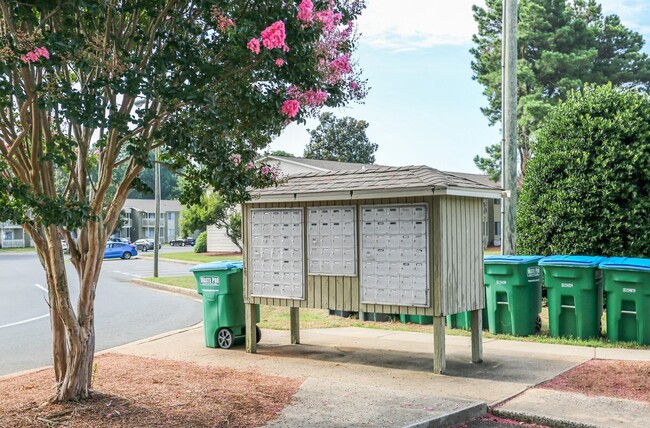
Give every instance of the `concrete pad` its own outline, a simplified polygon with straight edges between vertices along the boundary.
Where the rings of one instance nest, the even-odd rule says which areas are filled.
[[[470,338],[447,336],[447,361],[448,375],[433,375],[433,346],[430,334],[422,333],[408,333],[358,328],[301,330],[302,345],[290,345],[289,331],[263,330],[262,339],[258,347],[258,354],[247,354],[242,346],[228,350],[205,348],[202,329],[198,328],[150,342],[122,348],[118,352],[161,358],[177,359],[201,364],[231,367],[245,370],[254,369],[263,373],[308,379],[319,379],[323,382],[347,383],[370,388],[382,388],[398,391],[415,391],[430,397],[461,398],[495,405],[590,358],[579,355],[553,355],[539,350],[530,351],[529,342],[516,347],[509,344],[485,351],[483,364],[471,364]]]
[[[600,359],[628,360],[637,361],[650,361],[650,351],[648,350],[622,349],[612,348],[595,348],[595,358]]]
[[[465,400],[430,396],[419,394],[415,391],[398,391],[391,389],[361,386],[355,384],[340,382],[325,382],[311,378],[305,381],[289,406],[284,409],[279,418],[269,423],[266,427],[278,428],[311,427],[319,428],[359,426],[386,427],[395,427],[414,426],[414,420],[418,426],[433,426],[434,420],[441,427],[444,419],[445,427],[455,423],[460,423],[485,414],[487,409],[485,403]]]
[[[544,389],[531,389],[493,410],[498,416],[511,417],[521,421],[552,426],[573,427],[590,427],[643,428],[648,427],[650,418],[650,405],[643,402],[602,397],[588,396],[582,394],[556,391]]]

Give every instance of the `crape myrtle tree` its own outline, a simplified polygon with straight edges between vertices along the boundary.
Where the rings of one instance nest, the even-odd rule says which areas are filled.
[[[519,19],[517,38],[518,110],[517,114],[519,167],[521,174],[525,175],[527,163],[535,151],[536,134],[551,108],[566,97],[570,91],[580,89],[585,83],[622,85],[647,89],[650,78],[650,60],[642,50],[644,43],[642,35],[625,27],[617,15],[604,16],[600,4],[593,0],[520,0],[518,8]],[[502,0],[486,0],[485,7],[473,6],[474,18],[478,25],[478,32],[473,37],[474,46],[471,50],[473,77],[484,88],[483,92],[487,99],[487,106],[481,109],[491,126],[501,121],[501,86]],[[486,148],[487,157],[475,156],[474,161],[478,168],[496,180],[500,176],[501,168],[500,162],[501,150],[500,143]]]
[[[129,189],[139,187],[138,174],[152,163],[148,154],[158,148],[160,162],[175,171],[183,170],[189,184],[185,186],[185,201],[198,200],[203,188],[212,185],[228,202],[241,202],[249,196],[246,189],[270,185],[277,181],[277,173],[267,165],[253,163],[255,155],[291,121],[302,121],[323,106],[339,106],[365,95],[365,86],[351,60],[356,38],[353,23],[364,6],[360,0],[313,1],[265,0],[108,0],[0,1],[0,221],[12,221],[23,226],[32,239],[47,277],[56,386],[52,402],[89,398],[95,345],[94,300],[107,235],[115,228]],[[67,239],[71,260],[78,277],[80,292],[75,307],[71,299],[60,237]]]

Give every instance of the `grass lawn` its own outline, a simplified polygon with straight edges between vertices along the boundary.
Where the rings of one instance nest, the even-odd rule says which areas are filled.
[[[395,316],[393,321],[385,322],[361,321],[355,317],[346,318],[330,315],[327,310],[317,309],[304,309],[300,309],[300,327],[306,329],[315,328],[360,327],[390,330],[421,332],[432,333],[432,326],[399,322],[399,316]],[[514,340],[530,342],[560,344],[595,347],[601,347],[637,349],[650,349],[646,346],[641,346],[635,343],[614,343],[608,342],[604,339],[580,340],[569,338],[553,338],[549,336],[548,312],[547,308],[543,306],[541,315],[542,321],[542,332],[536,336],[518,337],[502,334],[494,335],[484,330],[484,337],[506,340]],[[285,307],[263,306],[259,309],[261,313],[260,327],[278,330],[289,330],[289,308]],[[178,276],[174,277],[157,278],[149,277],[144,280],[191,289],[196,289],[194,276]],[[470,332],[465,330],[448,328],[447,333],[451,335],[469,336]],[[603,314],[603,326],[607,325]]]
[[[159,277],[157,278],[153,277],[149,277],[141,278],[144,280],[177,287],[196,290],[196,284],[194,276],[173,276],[171,277]]]
[[[34,247],[21,247],[17,248],[0,248],[0,253],[9,253],[28,252],[34,252],[36,251]]]
[[[159,257],[162,259],[170,259],[202,263],[225,260],[242,260],[242,256],[237,254],[225,255],[211,255],[202,253],[186,252],[175,252],[171,253],[159,253]],[[153,251],[146,252],[139,252],[139,255],[145,257],[153,257]]]

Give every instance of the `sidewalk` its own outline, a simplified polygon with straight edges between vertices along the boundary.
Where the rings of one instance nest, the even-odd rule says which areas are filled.
[[[560,420],[574,426],[639,426],[650,413],[650,408],[642,403],[603,398],[589,398],[579,394],[557,393],[528,389],[592,358],[650,360],[650,351],[605,349],[496,340],[484,340],[484,364],[470,364],[471,348],[468,337],[447,336],[448,375],[442,376],[432,374],[432,338],[431,334],[355,328],[301,330],[302,345],[290,345],[289,331],[264,330],[257,354],[246,354],[243,345],[226,351],[204,347],[202,327],[200,327],[112,349],[116,353],[180,360],[208,366],[217,365],[268,374],[302,378],[304,382],[292,403],[270,427],[418,426],[448,426],[467,421],[484,413],[487,406],[494,406],[510,399],[496,411],[544,423]]]

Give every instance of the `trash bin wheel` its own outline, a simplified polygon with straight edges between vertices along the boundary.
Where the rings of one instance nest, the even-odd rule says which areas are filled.
[[[261,339],[262,333],[261,334],[261,330],[257,325],[256,327],[256,343],[259,343]]]
[[[538,315],[536,319],[536,324],[535,329],[536,333],[540,333],[542,329],[542,321],[541,316]]]
[[[130,259],[132,255],[130,252],[124,252],[122,256],[122,259]]]
[[[231,348],[234,341],[233,335],[231,330],[227,328],[220,328],[217,333],[217,342],[220,348],[227,349]]]

